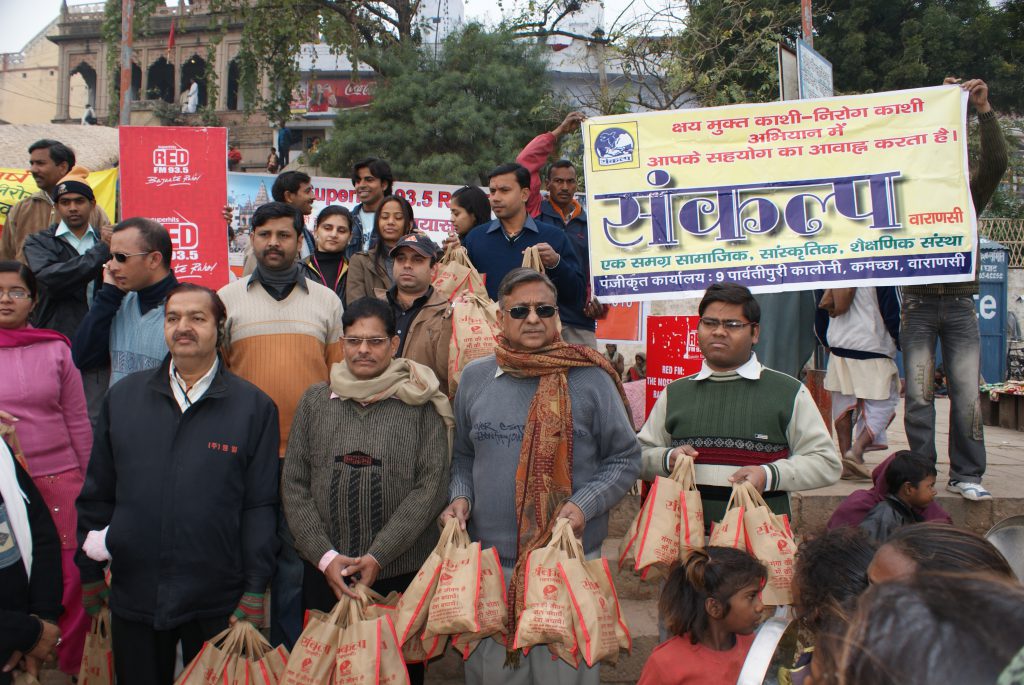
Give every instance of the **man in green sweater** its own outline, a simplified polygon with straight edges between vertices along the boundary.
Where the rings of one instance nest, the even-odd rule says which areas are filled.
[[[698,342],[705,359],[699,373],[670,383],[658,398],[639,436],[642,449],[642,479],[650,480],[659,475],[667,477],[680,453],[695,457],[697,478],[704,505],[704,518],[708,524],[721,519],[734,482],[748,481],[764,494],[767,504],[778,513],[789,513],[789,492],[823,487],[836,482],[841,475],[841,461],[819,411],[806,388],[795,378],[762,366],[752,350],[759,337],[760,307],[748,289],[735,283],[715,283],[707,289],[699,306]]]
[[[902,290],[901,342],[906,373],[905,429],[910,449],[936,462],[934,388],[935,351],[937,342],[941,342],[944,366],[949,386],[950,409],[948,450],[950,467],[947,489],[971,501],[988,500],[993,496],[980,484],[986,469],[986,452],[983,437],[979,393],[980,361],[980,336],[974,301],[979,292],[978,269],[978,252],[975,248],[975,278],[971,282],[906,286]],[[972,79],[961,84],[978,115],[980,144],[978,164],[971,174],[970,188],[976,214],[980,215],[995,191],[1008,165],[1006,142],[988,99],[988,87],[981,79]],[[945,84],[957,83],[960,79],[946,78]]]

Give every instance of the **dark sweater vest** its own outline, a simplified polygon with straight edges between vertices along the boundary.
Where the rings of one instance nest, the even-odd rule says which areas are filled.
[[[758,380],[749,380],[737,374],[715,375],[700,381],[690,377],[675,381],[666,388],[668,398],[665,427],[672,438],[672,446],[690,444],[699,453],[695,463],[741,467],[768,465],[773,471],[773,482],[778,482],[778,475],[771,465],[775,461],[789,457],[789,447],[786,435],[800,382],[791,376],[765,368]],[[701,485],[705,524],[721,520],[732,488]],[[789,498],[785,492],[766,492],[763,497],[775,513],[789,513]]]

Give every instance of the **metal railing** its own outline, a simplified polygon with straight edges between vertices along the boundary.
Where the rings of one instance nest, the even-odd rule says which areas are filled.
[[[1009,268],[1024,268],[1024,219],[988,218],[983,218],[978,221],[979,232],[981,236],[997,242],[1006,247],[1009,252],[1009,259],[1008,264]]]

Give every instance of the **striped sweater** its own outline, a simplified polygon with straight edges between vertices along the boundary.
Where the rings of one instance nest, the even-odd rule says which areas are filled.
[[[393,397],[364,406],[357,402],[333,398],[326,382],[308,388],[296,410],[293,439],[289,442],[283,470],[282,492],[285,514],[300,555],[316,567],[325,553],[332,550],[352,557],[371,553],[382,567],[380,579],[417,571],[439,539],[435,520],[447,502],[449,471],[447,433],[443,422],[432,405],[410,406]]]
[[[253,277],[246,277],[223,287],[219,292],[227,310],[222,356],[231,371],[260,388],[276,403],[279,413],[281,442],[279,454],[284,455],[295,409],[302,395],[311,385],[328,380],[331,365],[342,360],[342,308],[338,297],[329,289],[320,284],[307,280],[304,287],[296,286],[284,300],[276,301]]]

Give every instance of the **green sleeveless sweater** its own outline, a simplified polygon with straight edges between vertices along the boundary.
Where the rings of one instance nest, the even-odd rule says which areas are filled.
[[[778,475],[771,463],[789,456],[787,432],[800,382],[788,375],[763,367],[759,380],[749,380],[736,373],[716,374],[704,380],[696,380],[693,376],[674,381],[665,389],[668,394],[665,428],[672,438],[672,447],[689,444],[699,453],[697,463],[740,467],[765,465],[773,470],[773,482],[778,482]],[[704,517],[707,524],[722,518],[732,488],[701,485],[700,489],[704,506]],[[763,497],[775,513],[789,513],[789,497],[785,492],[766,492]]]

